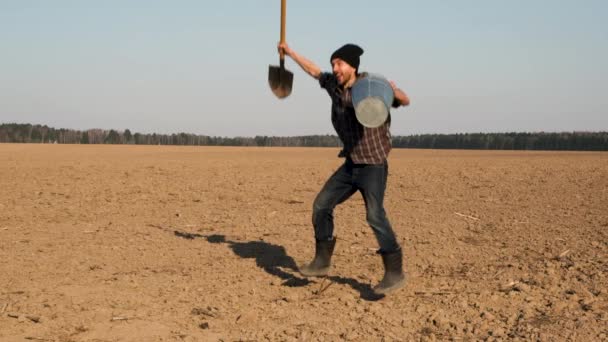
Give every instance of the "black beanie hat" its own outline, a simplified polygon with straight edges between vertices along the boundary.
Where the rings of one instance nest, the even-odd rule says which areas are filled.
[[[360,56],[363,54],[364,50],[360,47],[354,44],[346,44],[338,49],[332,54],[330,60],[330,64],[336,57],[344,61],[353,67],[353,68],[358,69],[360,62]]]

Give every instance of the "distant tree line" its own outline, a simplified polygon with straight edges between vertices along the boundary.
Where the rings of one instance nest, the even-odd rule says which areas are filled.
[[[294,147],[338,147],[342,144],[336,135],[318,135],[287,137],[266,136],[246,137],[219,137],[184,133],[170,134],[153,134],[133,133],[128,129],[121,131],[117,130],[91,129],[82,131],[62,128],[58,129],[42,125],[7,123],[0,125],[0,143],[48,143],[71,144],[122,144],[145,145],[179,145],[202,146],[271,146]],[[569,132],[551,133],[540,132],[536,133],[474,133],[452,134],[429,134],[393,137],[393,146],[397,148],[509,150],[566,150],[589,151],[608,151],[608,132]]]
[[[393,146],[403,148],[457,149],[504,150],[561,150],[584,151],[608,151],[608,132],[568,132],[552,133],[538,132],[536,133],[475,133],[453,134],[430,134],[406,136],[397,136],[393,138]]]
[[[121,131],[112,129],[108,130],[100,129],[89,129],[83,131],[63,128],[59,129],[41,125],[6,123],[0,125],[0,143],[47,143],[70,144],[122,144],[145,145],[179,145],[202,146],[255,146],[314,147],[336,147],[341,146],[339,139],[332,135],[319,135],[292,137],[270,137],[266,136],[246,137],[225,137],[198,135],[186,133],[168,134],[156,134],[133,133],[128,129]]]

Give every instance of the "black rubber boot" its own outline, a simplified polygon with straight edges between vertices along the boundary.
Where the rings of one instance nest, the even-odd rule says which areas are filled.
[[[373,288],[374,292],[378,295],[385,295],[402,287],[405,283],[405,276],[403,272],[403,260],[402,251],[400,248],[399,250],[391,253],[384,253],[380,252],[383,262],[385,270],[385,273],[383,278],[378,285]]]
[[[324,241],[316,240],[316,249],[315,256],[312,262],[307,265],[300,267],[299,272],[304,276],[325,276],[329,273],[331,257],[333,253],[336,242],[335,236],[332,240],[328,241]]]

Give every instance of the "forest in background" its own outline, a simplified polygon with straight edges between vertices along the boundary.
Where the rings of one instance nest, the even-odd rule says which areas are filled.
[[[47,143],[70,144],[112,144],[157,145],[212,146],[270,146],[293,147],[338,147],[342,144],[336,135],[317,135],[284,137],[276,136],[230,137],[209,136],[186,133],[163,134],[153,133],[134,133],[130,130],[96,129],[80,130],[48,127],[47,125],[11,123],[2,123],[0,127],[0,143]],[[608,132],[544,132],[522,133],[513,132],[509,133],[470,133],[448,134],[426,134],[403,136],[392,136],[393,148],[446,149],[514,150],[556,150],[579,151],[608,151]]]

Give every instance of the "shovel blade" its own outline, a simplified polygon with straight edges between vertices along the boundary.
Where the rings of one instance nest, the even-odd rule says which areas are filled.
[[[291,94],[293,82],[293,76],[292,72],[288,71],[283,67],[270,65],[269,68],[269,84],[272,91],[279,99],[283,99]]]

